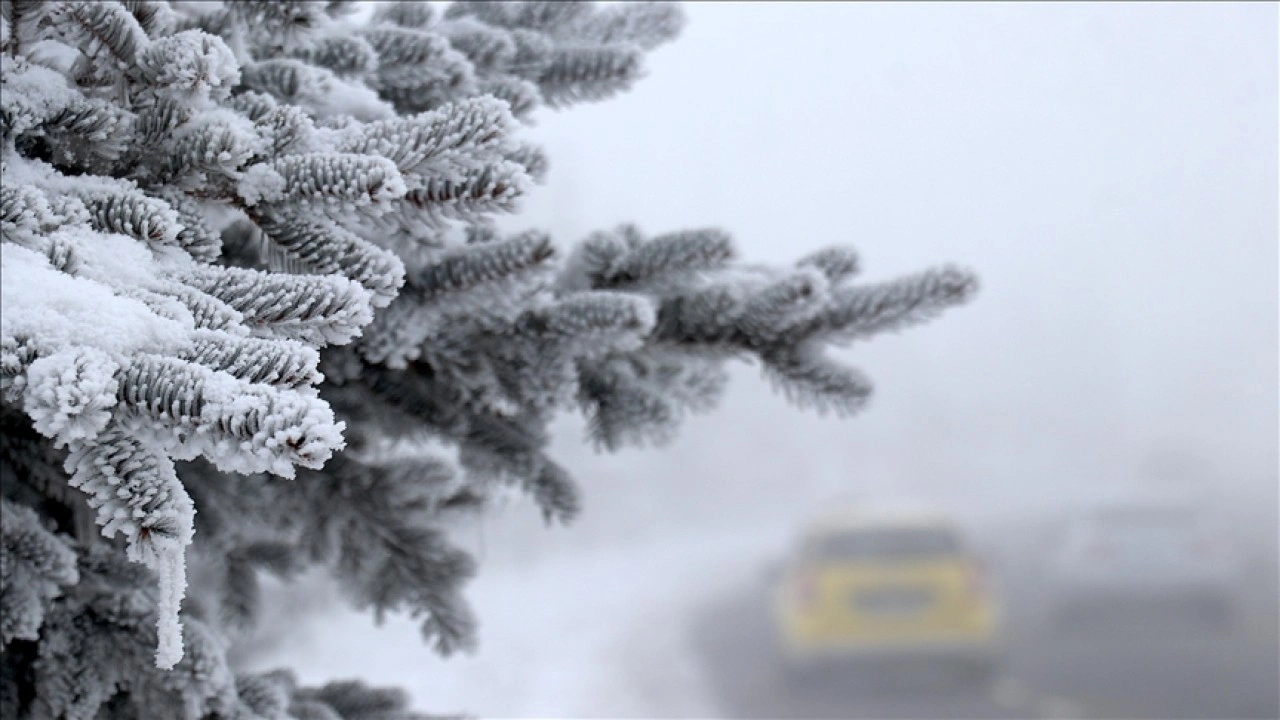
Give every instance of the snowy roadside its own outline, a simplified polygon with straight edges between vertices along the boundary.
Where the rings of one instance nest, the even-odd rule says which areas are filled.
[[[399,685],[411,692],[414,707],[431,712],[460,712],[479,717],[706,717],[720,714],[688,644],[687,617],[703,598],[742,581],[776,544],[777,537],[755,530],[707,531],[633,545],[561,553],[518,566],[483,567],[467,592],[481,623],[479,651],[474,655],[441,660],[421,641],[415,622],[399,616],[374,629],[369,615],[342,610],[310,617],[278,648],[253,659],[254,669],[291,665],[306,684],[357,677],[378,685]]]

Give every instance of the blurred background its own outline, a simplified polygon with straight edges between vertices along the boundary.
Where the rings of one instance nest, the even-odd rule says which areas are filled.
[[[312,612],[286,636],[265,635],[249,659],[257,667],[291,664],[308,683],[353,676],[407,687],[422,710],[504,717],[1278,717],[1278,509],[1277,6],[1269,3],[1148,4],[688,3],[684,36],[651,56],[648,76],[622,97],[558,114],[544,110],[529,134],[546,145],[552,172],[509,226],[550,229],[565,244],[628,220],[650,233],[713,225],[729,230],[749,260],[787,262],[827,244],[853,244],[871,282],[953,261],[980,273],[978,299],[930,324],[841,351],[876,382],[876,395],[862,415],[843,421],[790,408],[751,367],[741,364],[719,410],[689,421],[668,447],[597,455],[575,417],[560,422],[555,453],[585,486],[585,513],[569,528],[544,528],[535,509],[519,501],[459,532],[458,541],[481,556],[481,570],[469,593],[481,622],[479,652],[445,661],[433,656],[407,618],[379,627],[313,591],[279,593],[281,613]],[[867,516],[902,506],[927,509],[958,537],[957,558],[982,568],[981,603],[991,607],[992,671],[964,684],[893,673],[868,688],[843,671],[797,682],[781,648],[796,569],[858,575],[850,558],[814,558],[795,545],[818,514],[839,506]],[[852,619],[828,621],[833,647],[853,647]],[[912,648],[929,647],[929,631],[916,628]]]

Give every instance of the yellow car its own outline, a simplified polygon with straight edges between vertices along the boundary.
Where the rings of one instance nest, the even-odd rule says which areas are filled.
[[[816,669],[866,660],[874,668],[897,667],[900,660],[912,665],[942,661],[976,680],[986,680],[999,662],[999,621],[997,603],[986,585],[980,560],[967,548],[965,535],[946,516],[920,513],[870,514],[852,511],[820,517],[806,529],[795,552],[780,571],[774,606],[779,648],[784,668],[791,677],[807,677]]]

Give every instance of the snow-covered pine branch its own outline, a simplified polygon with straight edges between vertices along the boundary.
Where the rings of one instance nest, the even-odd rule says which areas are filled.
[[[860,262],[850,248],[832,247],[781,268],[743,265],[728,235],[716,229],[677,230],[648,238],[634,225],[603,230],[570,247],[537,230],[505,235],[495,225],[548,170],[548,157],[521,132],[540,110],[609,98],[642,78],[645,54],[678,35],[684,15],[670,2],[454,2],[441,13],[421,1],[383,4],[358,25],[351,0],[258,0],[200,3],[153,0],[3,0],[0,10],[0,503],[6,518],[0,537],[0,704],[20,718],[302,718],[413,717],[403,693],[348,683],[302,688],[288,672],[235,675],[226,651],[257,620],[261,572],[287,578],[318,565],[340,580],[358,607],[419,616],[424,636],[442,653],[473,647],[475,622],[462,592],[475,561],[446,542],[445,526],[514,489],[534,497],[549,521],[568,521],[581,509],[577,485],[548,453],[548,425],[558,412],[582,411],[600,447],[669,439],[685,415],[714,407],[734,358],[752,358],[797,403],[847,413],[862,406],[871,384],[824,354],[827,347],[923,321],[973,295],[975,279],[948,267],[886,283],[854,285]]]

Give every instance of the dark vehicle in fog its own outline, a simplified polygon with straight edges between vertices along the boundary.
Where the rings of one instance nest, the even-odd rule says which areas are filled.
[[[945,515],[916,512],[873,513],[855,510],[827,514],[806,527],[798,546],[779,573],[773,606],[779,659],[786,677],[796,683],[847,672],[850,678],[862,672],[874,672],[877,678],[901,668],[944,669],[948,674],[977,681],[988,679],[998,663],[999,615],[997,604],[985,581],[981,562],[971,551],[961,530]]]
[[[1189,623],[1226,631],[1237,618],[1240,592],[1244,582],[1242,561],[1225,524],[1209,509],[1189,501],[1144,499],[1100,502],[1077,512],[1068,523],[1050,563],[1047,586],[1052,622],[1061,629],[1075,628],[1081,623],[1144,624],[1167,621]]]

